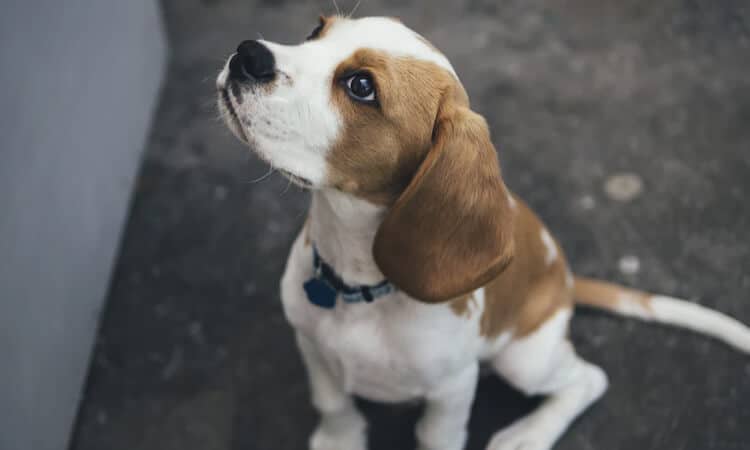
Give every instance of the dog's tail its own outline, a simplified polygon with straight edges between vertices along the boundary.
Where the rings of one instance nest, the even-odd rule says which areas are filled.
[[[612,283],[576,276],[574,290],[577,304],[583,305],[605,310],[620,315],[682,327],[716,338],[746,353],[750,353],[750,328],[738,321],[722,313],[685,300],[651,294],[631,289]]]

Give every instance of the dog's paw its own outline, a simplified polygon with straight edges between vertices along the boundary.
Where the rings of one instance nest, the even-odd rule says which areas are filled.
[[[313,434],[310,440],[310,450],[366,450],[366,433],[362,430],[341,430],[335,431],[320,425]]]
[[[543,425],[536,421],[525,419],[521,420],[498,432],[493,436],[486,450],[551,450],[554,443],[554,438]]]

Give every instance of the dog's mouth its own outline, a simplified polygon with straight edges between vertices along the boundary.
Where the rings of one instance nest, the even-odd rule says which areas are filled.
[[[249,142],[242,126],[242,124],[231,100],[229,91],[227,87],[221,87],[220,90],[220,95],[223,103],[229,115],[229,119],[234,127],[238,130],[241,140],[247,143]]]
[[[240,139],[250,146],[250,142],[246,134],[232,101],[232,95],[228,86],[220,86],[219,91],[221,101],[226,110],[226,114],[231,125],[231,127],[236,129]],[[297,185],[303,188],[309,188],[313,187],[313,183],[309,180],[284,169],[276,168],[276,170],[292,182]],[[257,155],[268,163],[274,166],[268,158],[260,152],[254,151]]]

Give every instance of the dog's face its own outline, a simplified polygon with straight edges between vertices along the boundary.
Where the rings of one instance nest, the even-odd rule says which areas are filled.
[[[428,301],[438,301],[462,294],[497,275],[508,262],[512,252],[512,225],[509,195],[501,179],[497,159],[484,119],[469,109],[468,98],[448,60],[426,40],[394,18],[323,18],[307,40],[293,47],[264,41],[244,41],[218,76],[219,107],[230,129],[262,158],[297,183],[306,187],[335,189],[389,208],[378,231],[372,251],[382,272],[409,295]]]
[[[379,202],[390,202],[403,189],[430,146],[433,128],[442,96],[449,93],[466,101],[464,92],[448,60],[423,38],[395,19],[378,17],[358,19],[324,17],[308,39],[299,45],[288,46],[265,41],[247,41],[241,44],[218,77],[219,107],[230,129],[270,164],[300,184],[311,188],[332,187]]]

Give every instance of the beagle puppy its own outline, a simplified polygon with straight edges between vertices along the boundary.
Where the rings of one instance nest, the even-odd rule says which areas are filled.
[[[480,363],[485,363],[523,393],[548,397],[538,409],[492,436],[488,450],[549,450],[575,418],[604,393],[609,382],[601,368],[578,357],[568,337],[568,326],[575,304],[589,305],[626,316],[682,326],[718,338],[742,351],[750,352],[750,329],[730,317],[686,301],[644,293],[572,274],[559,244],[535,214],[505,186],[486,121],[474,111],[451,63],[429,42],[396,19],[380,17],[356,19],[324,16],[307,40],[298,45],[283,45],[263,40],[242,42],[218,76],[218,106],[230,130],[271,166],[313,193],[309,216],[291,250],[281,284],[282,307],[293,328],[309,377],[312,401],[322,417],[309,442],[312,450],[365,450],[367,425],[350,397],[356,395],[385,403],[424,399],[427,407],[415,430],[420,450],[458,450],[464,448]]]

